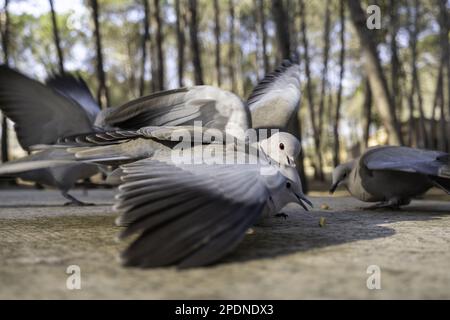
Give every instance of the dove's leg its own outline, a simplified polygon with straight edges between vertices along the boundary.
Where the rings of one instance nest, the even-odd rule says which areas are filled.
[[[406,205],[410,203],[410,199],[391,198],[387,201],[381,202],[371,206],[362,208],[364,210],[369,210],[386,209],[399,210],[401,206]]]
[[[64,206],[92,206],[95,204],[91,203],[86,203],[81,201],[77,199],[73,196],[68,193],[68,191],[62,191],[62,193],[63,197],[69,200],[69,202],[65,203]]]

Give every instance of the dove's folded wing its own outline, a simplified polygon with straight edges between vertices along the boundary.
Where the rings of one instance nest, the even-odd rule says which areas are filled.
[[[406,147],[390,146],[378,147],[368,151],[365,154],[361,159],[366,167],[370,170],[390,170],[419,173],[434,176],[440,176],[445,168],[449,168],[449,164],[448,161],[443,160],[447,154],[442,152],[436,151],[418,149]]]
[[[145,127],[138,130],[120,130],[101,132],[79,135],[63,138],[57,141],[61,144],[49,147],[54,149],[63,148],[75,155],[73,160],[104,164],[115,165],[150,157],[162,150],[168,152],[173,148],[190,148],[196,145],[218,145],[252,154],[257,155],[258,151],[255,146],[251,145],[247,142],[236,138],[217,129],[202,128],[191,126],[162,126],[160,127]],[[49,146],[41,146],[44,151]],[[183,146],[179,145],[181,142]]]
[[[119,188],[120,192],[117,196],[118,202],[114,207],[123,214],[118,219],[119,224],[127,226],[121,237],[138,233],[138,237],[122,254],[124,264],[145,267],[153,267],[169,265],[176,265],[180,267],[190,267],[210,264],[226,255],[242,240],[246,231],[258,218],[262,212],[269,197],[269,191],[260,174],[261,165],[177,165],[146,159],[122,167],[124,173],[122,177],[123,183]]]
[[[63,137],[58,139],[59,145],[55,145],[55,147],[68,146],[96,146],[116,144],[139,138],[149,138],[167,141],[180,141],[184,137],[188,137],[193,142],[200,143],[207,142],[209,138],[217,143],[226,143],[226,141],[234,141],[235,137],[228,135],[224,132],[218,129],[192,126],[148,126],[135,130],[120,130],[122,129],[97,132],[91,132],[89,133]],[[49,147],[47,146],[42,146],[42,148]]]

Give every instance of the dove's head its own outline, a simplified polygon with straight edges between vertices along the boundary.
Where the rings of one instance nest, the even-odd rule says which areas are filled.
[[[295,160],[298,156],[301,150],[301,145],[299,141],[296,137],[291,134],[284,132],[277,132],[267,139],[265,139],[260,142],[260,146],[264,153],[277,162],[281,165],[285,165],[295,167]]]
[[[275,198],[276,202],[276,210],[279,211],[283,207],[289,203],[297,203],[301,205],[307,212],[308,210],[307,205],[313,207],[312,203],[306,197],[303,193],[301,181],[296,168],[287,166],[281,166],[280,171],[285,179],[284,185],[280,189]]]
[[[348,185],[348,180],[351,172],[354,166],[355,161],[351,161],[346,163],[341,164],[338,166],[333,170],[332,179],[332,185],[330,189],[330,194],[334,193],[334,192],[338,186],[343,185]]]

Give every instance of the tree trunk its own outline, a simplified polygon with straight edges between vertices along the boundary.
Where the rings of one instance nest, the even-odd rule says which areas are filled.
[[[53,33],[54,41],[57,52],[58,58],[59,72],[64,75],[64,60],[63,53],[61,48],[60,43],[59,31],[57,23],[56,16],[54,9],[54,5],[53,0],[49,0],[51,15]]]
[[[416,137],[417,146],[422,148],[426,147],[428,139],[425,124],[425,118],[423,108],[423,101],[421,91],[419,76],[417,69],[417,41],[419,30],[418,31],[420,13],[419,12],[420,9],[418,0],[414,0],[414,13],[413,17],[410,10],[409,14],[413,21],[410,23],[409,34],[411,53],[412,57],[411,64],[412,76],[412,80],[411,91],[409,95],[410,113],[410,125],[409,140],[410,146],[412,141],[412,130],[414,130],[413,123],[414,121],[413,114],[415,107],[415,96],[418,100],[420,138]]]
[[[201,59],[201,55],[200,44],[198,38],[198,30],[197,7],[197,0],[189,0],[189,8],[190,16],[189,23],[190,41],[191,45],[192,55],[194,70],[195,83],[198,85],[204,85],[203,76],[202,66]]]
[[[106,83],[106,76],[104,70],[103,61],[102,46],[100,29],[99,18],[99,11],[98,4],[97,0],[90,0],[90,4],[92,9],[94,25],[94,32],[96,44],[97,75],[99,84],[98,83],[97,99],[100,106],[105,107],[110,106],[110,102],[108,89]]]
[[[184,30],[185,26],[183,17],[185,16],[184,9],[182,14],[180,0],[175,0],[175,10],[176,16],[175,27],[177,35],[177,54],[178,62],[177,60],[178,80],[178,85],[180,88],[184,86],[184,51],[185,41]]]
[[[279,51],[281,55],[281,59],[290,59],[291,52],[290,43],[289,29],[288,16],[285,11],[282,0],[273,0],[272,3],[273,16],[275,21],[276,26],[277,36]]]
[[[155,41],[156,47],[156,64],[155,68],[156,76],[156,90],[160,91],[164,90],[164,75],[165,65],[163,49],[163,37],[162,28],[163,28],[161,19],[160,8],[160,0],[154,0],[154,11],[153,9],[154,16],[154,20],[156,24],[156,33],[155,31],[156,37]]]
[[[264,1],[262,0],[258,0],[258,12],[259,24],[260,24],[259,28],[261,33],[262,45],[262,52],[263,60],[264,72],[265,74],[269,73],[270,68],[269,63],[267,52],[267,40],[266,21],[264,7]]]
[[[8,7],[9,3],[9,0],[5,0],[3,10],[4,19],[0,19],[4,22],[4,24],[1,29],[2,41],[2,45],[4,61],[2,62],[6,65],[9,65],[9,33],[10,23]],[[9,159],[8,134],[8,125],[7,118],[3,115],[0,117],[1,121],[1,158],[2,162],[7,162]]]
[[[450,47],[449,43],[448,36],[450,30],[450,26],[448,13],[447,2],[446,0],[438,0],[440,17],[439,15],[440,35],[440,43],[442,52],[442,56],[443,66],[445,66],[447,73],[447,107],[448,113],[450,116]],[[442,90],[442,105],[445,106],[445,98],[444,90]],[[445,137],[450,136],[450,131],[445,134]],[[444,115],[444,109],[440,112]],[[449,148],[450,146],[446,145],[446,148]],[[450,130],[450,126],[448,129]]]
[[[445,115],[445,107],[444,90],[443,81],[440,81],[439,94],[440,116],[440,138],[438,142],[438,149],[442,151],[448,151],[448,147],[447,131],[447,127]]]
[[[340,0],[340,5],[339,9],[340,13],[340,36],[341,48],[340,52],[339,61],[340,68],[338,90],[337,95],[337,99],[335,113],[335,118],[333,132],[334,140],[334,144],[333,163],[335,167],[340,164],[340,159],[339,155],[340,149],[339,130],[340,112],[342,96],[342,83],[344,75],[345,69],[345,13],[344,0]]]
[[[214,16],[215,26],[214,30],[215,40],[215,62],[217,81],[217,86],[221,87],[221,53],[220,49],[221,45],[220,40],[220,8],[218,0],[214,0]]]
[[[392,102],[398,113],[401,109],[402,103],[402,95],[401,88],[399,84],[400,80],[402,77],[401,70],[401,66],[398,54],[397,37],[399,26],[398,6],[396,0],[390,0],[389,6],[390,8],[390,34],[391,68],[391,95]]]
[[[158,91],[159,86],[158,81],[158,69],[157,54],[157,50],[155,45],[156,41],[156,37],[155,24],[153,17],[155,16],[150,14],[154,11],[153,4],[150,0],[149,5],[149,10],[150,16],[149,14],[150,42],[149,47],[150,57],[149,62],[150,60],[150,68],[149,72],[151,77],[151,89],[152,93]]]
[[[176,20],[177,47],[178,57],[177,55],[178,62],[177,60],[178,66],[178,81],[179,87],[184,87],[184,64],[185,42],[185,35],[184,30],[185,26],[183,17],[185,17],[184,10],[181,13],[181,7],[180,0],[175,0]]]
[[[370,84],[373,95],[375,98],[379,114],[384,126],[388,132],[390,144],[397,145],[401,145],[403,141],[401,134],[400,127],[397,120],[395,106],[393,105],[387,82],[382,69],[380,60],[378,56],[376,45],[370,30],[366,27],[366,16],[360,5],[360,1],[356,0],[346,0],[350,11],[350,16],[356,32],[360,41],[362,52],[365,59],[364,65]]]
[[[157,90],[161,91],[164,90],[164,75],[165,65],[163,49],[163,41],[162,24],[160,10],[160,0],[154,0],[154,17],[156,24],[156,39],[157,61]]]
[[[363,150],[368,148],[368,144],[370,131],[370,127],[372,120],[372,92],[370,84],[368,79],[366,77],[365,84],[365,96],[363,108],[364,113],[363,120],[363,140],[364,146]]]
[[[297,54],[298,46],[298,38],[296,35],[296,29],[297,7],[297,1],[295,0],[287,0],[286,3],[286,11],[288,19],[288,28],[290,36],[290,45],[291,57],[290,55],[291,60],[299,60],[299,58]],[[296,61],[294,62],[298,62],[300,61]]]
[[[326,0],[325,5],[325,17],[323,38],[324,42],[323,61],[323,66],[321,84],[321,88],[319,105],[318,118],[318,125],[319,141],[322,142],[323,128],[323,123],[325,107],[325,101],[328,82],[328,71],[329,49],[330,43],[329,39],[330,29],[330,0]],[[324,179],[323,175],[323,171],[321,168],[320,173],[320,180]]]
[[[141,48],[142,53],[141,70],[139,88],[139,95],[143,97],[145,90],[145,74],[146,70],[145,69],[147,57],[147,45],[149,38],[149,13],[150,15],[148,0],[142,0],[144,9],[144,15],[143,26],[144,32],[142,37],[142,41]]]
[[[304,2],[305,1],[301,0],[299,2],[301,18],[301,32],[302,36],[304,51],[304,56],[306,79],[307,77],[306,86],[306,91],[308,103],[310,117],[310,121],[313,132],[316,156],[318,164],[314,167],[318,169],[315,171],[316,178],[321,179],[323,176],[322,170],[323,164],[322,154],[320,148],[320,138],[319,133],[316,122],[314,103],[314,98],[310,68],[309,47],[307,36],[306,22],[305,18],[306,18]]]
[[[443,70],[444,68],[441,61],[439,68],[436,87],[434,97],[433,99],[431,123],[431,128],[429,138],[429,144],[428,144],[431,149],[434,149],[438,147],[437,141],[436,122],[436,115],[438,106],[440,106],[440,100],[441,92],[443,85],[442,86],[443,78]]]
[[[229,0],[228,5],[229,3],[229,20],[229,41],[228,64],[228,68],[229,76],[231,83],[231,91],[236,93],[237,87],[236,82],[235,67],[234,69],[235,63],[235,17],[234,4],[234,0]]]

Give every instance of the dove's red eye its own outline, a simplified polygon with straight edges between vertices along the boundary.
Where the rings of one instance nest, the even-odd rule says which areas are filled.
[[[284,145],[285,144],[281,143],[280,142],[279,147],[281,150],[284,150]]]
[[[291,186],[290,182],[287,182],[286,185],[287,188],[289,189]]]

